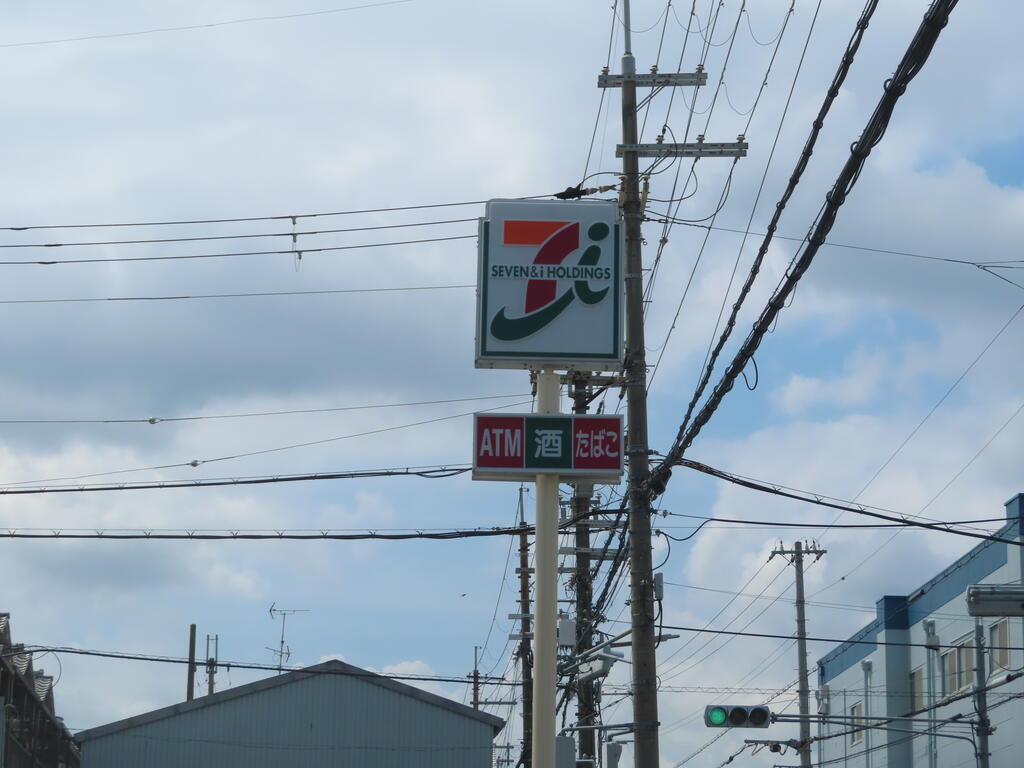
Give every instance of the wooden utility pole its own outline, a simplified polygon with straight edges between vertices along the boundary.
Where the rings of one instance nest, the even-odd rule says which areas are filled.
[[[577,656],[591,648],[593,634],[592,585],[590,549],[590,529],[587,516],[590,510],[594,484],[587,482],[576,482],[572,503],[573,515],[576,519],[575,532],[576,645],[575,652]],[[583,730],[578,731],[579,756],[581,760],[597,760],[596,731],[586,728],[596,724],[595,687],[592,678],[577,683],[577,723]],[[572,383],[573,412],[577,414],[587,414],[591,397],[589,393],[585,374],[577,374]]]
[[[650,502],[646,486],[649,475],[647,415],[647,386],[643,305],[642,238],[641,226],[643,213],[640,197],[638,155],[637,151],[623,151],[622,208],[625,232],[625,282],[626,342],[625,376],[627,399],[628,442],[628,489],[630,552],[630,591],[634,744],[634,763],[637,768],[658,768],[659,758],[655,617],[652,569]],[[631,49],[629,1],[622,5],[625,47],[622,63],[622,118],[624,146],[636,146],[638,142],[636,66]]]
[[[518,653],[520,658],[522,689],[523,746],[521,763],[526,768],[532,768],[532,719],[533,691],[531,641],[531,619],[530,581],[528,528],[525,519],[523,500],[523,487],[519,488],[520,529],[519,540],[520,614],[520,640]]]
[[[803,542],[797,541],[792,550],[786,550],[781,545],[773,551],[769,560],[776,555],[791,558],[796,574],[796,597],[799,689],[800,741],[802,745],[799,752],[801,768],[811,768],[810,731],[809,692],[806,641],[806,629],[803,558],[805,554],[815,555],[818,560],[827,552],[814,545],[804,547]]]
[[[623,143],[616,150],[624,158],[620,199],[625,231],[625,303],[626,325],[625,386],[627,397],[628,443],[628,508],[630,547],[630,589],[634,750],[634,768],[656,768],[659,764],[655,613],[651,542],[651,499],[647,413],[647,384],[644,327],[642,240],[641,226],[644,214],[640,191],[639,157],[743,157],[748,146],[741,136],[737,142],[710,144],[700,137],[697,142],[677,144],[663,143],[639,144],[637,117],[637,86],[653,88],[703,85],[708,78],[705,72],[664,74],[655,72],[639,75],[631,48],[630,1],[624,0],[621,5],[624,43],[621,74],[599,76],[598,87],[621,87]]]
[[[985,638],[984,631],[981,621],[976,618],[975,630],[975,706],[978,716],[976,731],[978,740],[977,747],[978,768],[989,768],[990,764],[989,737],[991,731],[987,705],[987,675],[985,655]]]
[[[219,655],[219,635],[211,636],[207,634],[206,645],[207,667],[207,695],[212,695],[215,690],[215,677],[217,670]],[[211,643],[212,639],[213,654],[210,653]]]
[[[472,677],[472,707],[479,710],[480,702],[479,696],[480,692],[480,678],[478,666],[478,658],[479,646],[474,646],[474,659]]]
[[[196,624],[190,624],[189,645],[187,679],[187,690],[186,701],[192,701],[194,697],[194,691],[196,667],[196,634],[197,628]]]

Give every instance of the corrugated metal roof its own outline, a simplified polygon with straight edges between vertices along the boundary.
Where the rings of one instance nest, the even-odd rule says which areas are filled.
[[[358,679],[482,723],[491,727],[496,735],[504,726],[506,722],[498,717],[401,682],[337,660],[331,660],[323,663],[233,688],[105,725],[79,732],[74,738],[81,744],[90,740],[200,709],[306,679],[315,675],[337,675]]]
[[[79,733],[75,739],[81,744],[84,768],[256,768],[410,768],[491,768],[493,758],[493,738],[503,725],[501,719],[388,678],[334,660]]]

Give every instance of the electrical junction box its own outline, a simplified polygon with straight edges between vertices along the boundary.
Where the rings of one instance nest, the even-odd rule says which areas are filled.
[[[576,643],[576,623],[574,618],[559,618],[557,633],[558,645],[564,647],[575,647]]]
[[[555,764],[556,768],[575,768],[576,743],[572,736],[556,736],[556,745]]]
[[[621,743],[608,741],[602,743],[602,763],[605,768],[618,768],[623,748]]]

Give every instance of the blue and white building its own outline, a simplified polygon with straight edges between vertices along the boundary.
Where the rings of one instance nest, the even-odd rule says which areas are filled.
[[[972,691],[975,684],[975,619],[967,614],[966,590],[970,584],[1020,584],[1024,575],[1024,547],[992,540],[983,542],[907,596],[884,595],[877,603],[877,618],[818,661],[818,727],[814,765],[859,768],[970,768],[977,765],[972,727],[958,720],[976,718],[972,695],[943,704],[944,700]],[[989,740],[990,768],[1020,768],[1024,763],[1024,679],[1015,679],[988,692],[989,718],[995,730]],[[985,649],[985,683],[999,683],[1010,671],[1024,667],[1024,618],[982,618]],[[1023,541],[1024,493],[1006,503],[1007,521],[995,537]],[[882,727],[856,727],[932,707],[913,719],[890,721]]]

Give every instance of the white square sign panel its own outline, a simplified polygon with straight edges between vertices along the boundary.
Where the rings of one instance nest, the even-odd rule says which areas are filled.
[[[491,200],[480,226],[479,251],[476,367],[484,368],[551,368],[586,370],[613,370],[622,368],[624,347],[622,335],[623,293],[622,234],[617,204],[612,201],[541,201]]]

